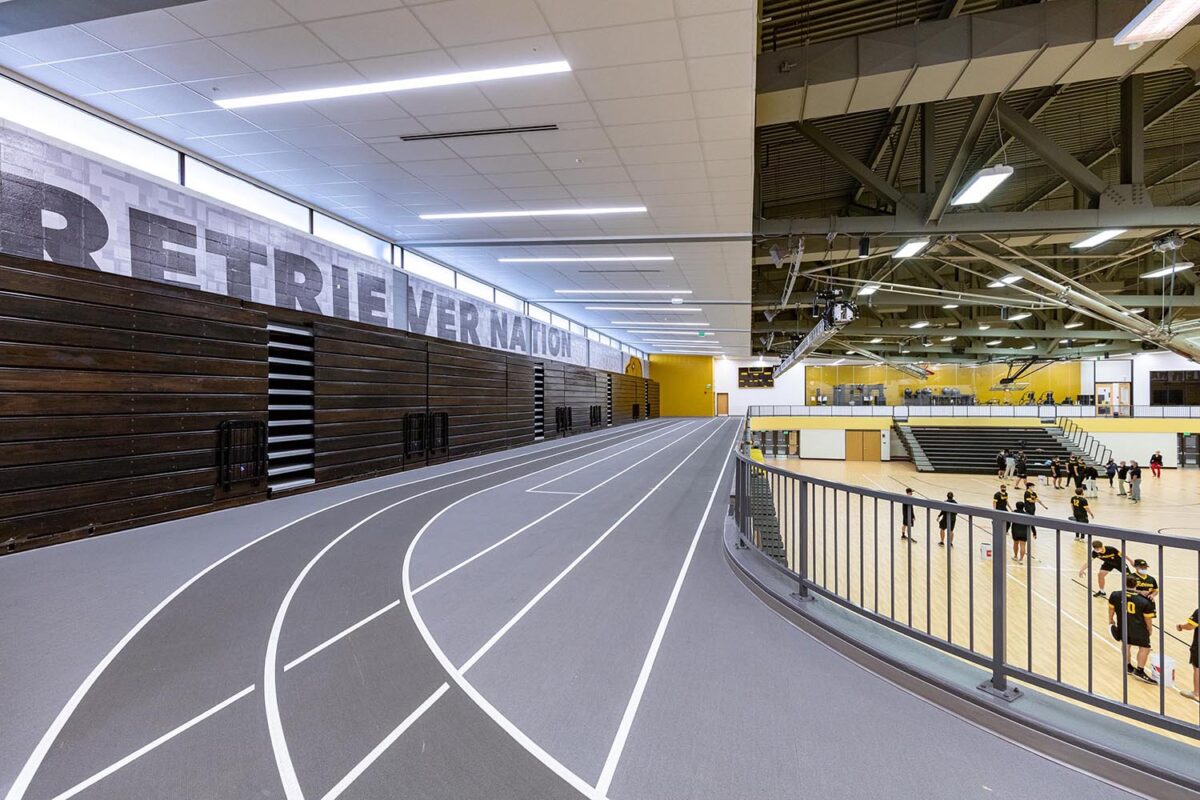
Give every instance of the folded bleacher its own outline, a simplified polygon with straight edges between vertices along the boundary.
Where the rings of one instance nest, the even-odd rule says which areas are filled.
[[[1048,475],[1047,461],[1053,457],[1063,461],[1075,454],[1047,428],[1035,427],[981,427],[913,425],[910,429],[934,472],[948,472],[982,474],[995,473],[997,455],[1003,448],[1018,452],[1023,443],[1030,475]]]

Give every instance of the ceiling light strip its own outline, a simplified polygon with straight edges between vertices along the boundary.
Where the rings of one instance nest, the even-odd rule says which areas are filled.
[[[503,257],[498,259],[498,263],[568,263],[609,262],[669,262],[675,260],[673,256],[605,256],[603,257]]]
[[[495,219],[500,218],[514,218],[548,216],[590,216],[629,213],[645,213],[648,209],[644,206],[573,208],[496,211],[487,211],[421,214],[418,218],[425,220]]]

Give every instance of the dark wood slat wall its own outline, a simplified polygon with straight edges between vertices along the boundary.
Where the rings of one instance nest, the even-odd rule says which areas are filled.
[[[649,406],[647,418],[655,419],[660,417],[660,386],[657,381],[647,380],[649,399]]]
[[[554,438],[554,408],[571,406],[575,432],[588,431],[590,406],[605,406],[610,374],[367,325],[229,299],[183,287],[154,284],[122,276],[0,255],[0,553],[164,520],[267,498],[267,482],[234,484],[227,492],[217,482],[217,428],[224,420],[267,420],[269,322],[311,327],[313,335],[315,487],[533,443],[534,365],[546,368],[545,438]],[[436,458],[404,458],[403,433],[407,413],[449,413],[449,453]],[[642,403],[643,378],[613,373],[614,425],[631,421],[632,403]]]
[[[427,409],[428,344],[407,334],[385,329],[321,321],[313,325],[315,355],[315,476],[318,484],[426,465],[425,456],[404,458],[404,418],[411,413],[424,413]]]
[[[215,481],[217,426],[225,419],[265,420],[267,401],[267,351],[266,314],[238,302],[177,287],[156,285],[86,270],[5,256],[0,258],[0,536],[1,552],[172,518],[206,509],[265,498],[267,485],[238,484],[225,493]]]

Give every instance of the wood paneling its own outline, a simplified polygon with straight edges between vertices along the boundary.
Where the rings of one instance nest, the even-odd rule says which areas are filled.
[[[227,493],[216,484],[217,426],[226,419],[266,420],[266,312],[226,298],[92,271],[4,256],[0,260],[0,496],[0,541],[8,551],[170,518],[199,510],[265,497],[266,485],[235,484]]]
[[[633,414],[636,406],[639,414],[638,419],[643,418],[644,394],[645,379],[641,377],[613,373],[613,424],[618,426],[635,420]]]
[[[510,421],[507,395],[508,379],[506,359],[482,348],[429,340],[428,405],[430,413],[445,412],[449,414],[449,458],[453,459],[505,449],[511,439],[520,439],[526,430],[522,422]]]
[[[660,417],[660,386],[658,382],[653,380],[647,380],[649,402],[647,418],[654,419]],[[728,413],[727,402],[726,403],[726,414]],[[726,401],[728,399],[726,394]]]

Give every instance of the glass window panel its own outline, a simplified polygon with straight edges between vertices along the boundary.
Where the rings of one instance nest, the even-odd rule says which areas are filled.
[[[570,331],[575,334],[582,336],[586,335],[587,330],[584,326],[577,323],[573,321],[570,321],[569,326]]]
[[[494,291],[492,287],[461,273],[457,273],[457,288],[461,291],[489,302],[494,302]]]
[[[520,314],[525,314],[525,304],[523,300],[496,288],[494,302],[498,305]]]
[[[391,262],[390,243],[368,234],[342,222],[319,213],[313,215],[314,227],[314,235],[357,253],[385,262]]]
[[[532,304],[528,304],[528,316],[534,319],[544,323],[550,324],[552,316],[550,312],[542,308]]]
[[[410,251],[404,251],[402,265],[404,270],[420,277],[451,287],[455,286],[455,274],[453,270],[424,258]]]
[[[175,150],[6,78],[0,78],[0,117],[91,152],[174,183],[178,182],[179,156]]]
[[[565,329],[569,329],[569,321],[568,319],[557,314],[551,314],[551,323],[553,326]]]
[[[307,207],[291,201],[197,160],[185,156],[185,186],[227,204],[306,232],[309,227],[309,211]]]
[[[586,334],[588,339],[592,341],[599,342],[601,341],[601,336],[595,330],[588,329]]]

